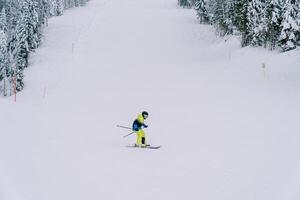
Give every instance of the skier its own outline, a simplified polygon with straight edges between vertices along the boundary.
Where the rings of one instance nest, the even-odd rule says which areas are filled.
[[[137,133],[137,141],[136,146],[141,147],[145,147],[150,146],[146,144],[146,142],[145,133],[143,129],[142,130],[143,126],[145,128],[149,127],[143,122],[148,118],[148,112],[144,111],[142,113],[138,115],[137,119],[135,119],[132,126],[132,130]]]

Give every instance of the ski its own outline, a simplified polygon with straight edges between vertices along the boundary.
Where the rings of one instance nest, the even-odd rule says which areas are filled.
[[[130,145],[125,147],[137,148],[148,149],[158,149],[162,147],[160,146],[150,146],[152,145],[149,146],[141,147],[134,145]]]
[[[152,149],[158,149],[162,147],[160,146],[150,146],[147,148]]]

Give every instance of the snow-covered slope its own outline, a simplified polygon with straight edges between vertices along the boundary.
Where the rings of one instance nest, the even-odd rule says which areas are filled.
[[[299,51],[282,54],[254,48],[240,49],[238,40],[216,38],[211,27],[198,24],[193,11],[176,7],[176,0],[93,0],[85,8],[69,10],[64,16],[50,19],[43,45],[31,58],[31,66],[26,73],[26,89],[18,95],[16,104],[11,98],[0,100],[0,200],[94,200],[105,199],[114,200],[152,199],[166,200],[200,199],[213,200],[300,200],[300,133],[300,84]],[[135,137],[122,138],[129,131],[116,128],[117,124],[130,126],[135,117],[141,110],[147,110],[150,114],[146,131],[148,143],[163,146],[160,150],[134,149],[124,147],[135,142]]]

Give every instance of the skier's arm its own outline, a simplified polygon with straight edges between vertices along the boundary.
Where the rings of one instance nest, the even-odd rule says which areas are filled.
[[[142,126],[146,128],[149,126],[143,123]]]

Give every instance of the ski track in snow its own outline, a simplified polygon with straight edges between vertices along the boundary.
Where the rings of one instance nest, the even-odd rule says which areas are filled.
[[[299,50],[281,54],[258,48],[240,48],[238,39],[230,38],[226,41],[215,36],[212,27],[198,24],[194,12],[177,6],[175,0],[92,0],[86,7],[69,10],[63,16],[50,19],[42,47],[31,55],[30,66],[26,72],[26,88],[18,95],[16,104],[9,98],[0,100],[0,200],[65,200],[134,199],[181,200],[185,199],[228,200],[299,200],[300,174],[299,122],[300,116],[300,89]],[[125,148],[136,141],[134,135],[123,140],[123,136],[129,133],[125,130],[116,128],[117,124],[129,126],[141,110],[149,111],[147,138],[150,144],[163,146],[158,150]],[[266,69],[261,68],[265,63]]]

